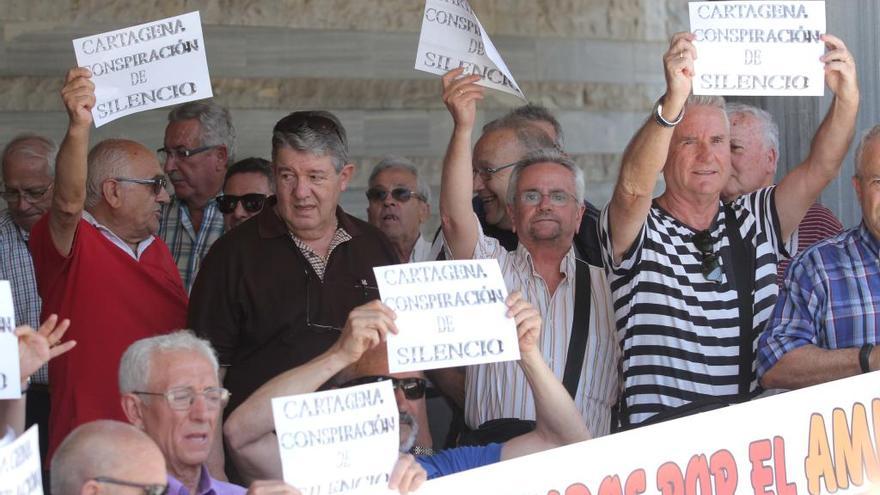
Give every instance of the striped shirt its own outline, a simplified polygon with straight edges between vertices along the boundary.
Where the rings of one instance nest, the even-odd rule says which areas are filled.
[[[819,241],[838,235],[843,231],[843,227],[841,223],[833,213],[827,208],[819,203],[814,203],[807,211],[798,227],[798,242],[796,254],[800,253]],[[782,288],[785,272],[789,264],[790,260],[779,260],[777,274],[777,284]]]
[[[171,202],[163,206],[158,237],[164,240],[171,252],[187,293],[189,293],[194,282],[201,262],[213,243],[223,234],[224,230],[223,216],[218,209],[216,201],[212,199],[204,208],[199,232],[195,232],[186,204],[176,197],[172,197]]]
[[[724,216],[725,212],[720,203],[717,216],[710,229],[715,252],[720,254],[722,271],[720,283],[707,281],[702,272],[702,255],[691,240],[696,231],[678,221],[654,202],[638,237],[619,264],[614,263],[608,224],[608,206],[603,211],[599,227],[609,275],[619,338],[623,352],[624,397],[631,424],[637,424],[665,409],[680,406],[705,397],[734,397],[738,392],[739,319],[737,292],[730,282],[733,278],[730,248]],[[755,342],[771,312],[777,296],[776,263],[780,255],[787,256],[788,247],[780,244],[780,231],[772,187],[742,196],[732,204],[742,239],[753,246],[755,255],[754,316]],[[753,375],[751,389],[756,390],[757,382]]]
[[[545,282],[535,269],[530,252],[520,243],[514,251],[508,252],[496,239],[486,236],[481,232],[473,257],[477,259],[497,258],[509,292],[520,290],[525,299],[535,306],[543,317],[540,345],[544,358],[560,382],[564,374],[574,312],[576,262],[574,248],[570,249],[560,264],[560,272],[566,275],[551,297]],[[619,357],[619,349],[615,341],[610,293],[603,269],[589,265],[591,281],[591,308],[586,352],[575,403],[594,437],[608,434],[610,425],[610,410],[616,400],[619,385],[617,369]],[[466,377],[465,419],[468,425],[474,429],[486,421],[502,418],[535,419],[534,397],[524,374],[515,361],[486,364],[468,367]]]
[[[784,354],[809,343],[825,349],[837,349],[859,347],[867,343],[880,345],[880,242],[862,225],[813,246],[792,261],[776,306],[759,343],[757,358],[758,377],[762,376],[780,360]]]
[[[16,325],[28,325],[35,329],[40,327],[41,300],[38,294],[33,263],[28,245],[29,233],[25,231],[15,224],[8,210],[0,214],[0,280],[9,280],[11,287]],[[32,379],[35,383],[48,384],[48,368],[44,365],[33,375]]]

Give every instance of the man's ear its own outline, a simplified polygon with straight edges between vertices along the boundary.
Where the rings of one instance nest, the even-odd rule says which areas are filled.
[[[98,482],[94,480],[87,480],[81,488],[80,495],[97,495],[100,491],[100,486]]]
[[[506,206],[506,209],[509,220],[510,218],[512,232],[516,234],[516,217],[514,213],[514,210],[511,204],[508,203]]]
[[[117,181],[113,180],[105,180],[101,185],[102,196],[106,203],[115,209],[120,207],[122,204],[122,191]]]
[[[143,403],[140,398],[134,394],[126,393],[121,395],[121,405],[128,422],[135,426],[139,429],[144,430],[143,412],[142,409]]]
[[[355,165],[352,163],[346,163],[342,168],[339,173],[340,183],[340,191],[345,191],[349,182],[353,176],[355,171]]]
[[[216,148],[216,152],[218,157],[218,171],[224,171],[227,169],[228,161],[228,151],[225,145],[221,145]]]

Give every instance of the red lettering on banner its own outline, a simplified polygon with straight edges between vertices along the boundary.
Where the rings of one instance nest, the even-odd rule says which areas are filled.
[[[773,452],[776,490],[777,495],[797,495],[796,483],[787,483],[787,475],[784,442],[783,437],[775,436],[773,442]]]
[[[711,455],[710,461],[710,470],[714,479],[715,485],[715,495],[734,495],[736,491],[738,480],[738,474],[736,461],[731,453],[727,450],[720,450]]]
[[[683,495],[684,491],[684,481],[680,467],[673,462],[666,462],[657,470],[657,489],[664,495]]]
[[[638,495],[644,493],[646,489],[646,475],[644,469],[639,469],[632,472],[627,478],[624,489],[625,495]]]
[[[772,451],[769,439],[764,439],[751,442],[749,446],[749,459],[752,466],[750,478],[752,488],[755,495],[773,495],[772,491],[765,489],[772,486],[773,480],[773,474],[772,469],[763,462],[772,459]]]
[[[699,493],[702,495],[707,495],[712,493],[712,485],[710,477],[708,461],[705,455],[695,455],[689,461],[686,469],[685,490],[685,495],[697,495],[697,487],[699,484]]]
[[[599,487],[598,495],[622,495],[622,489],[619,477],[617,475],[613,476],[608,476],[604,478]]]

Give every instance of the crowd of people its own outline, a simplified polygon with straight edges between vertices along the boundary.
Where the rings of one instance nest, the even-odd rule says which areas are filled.
[[[430,213],[431,191],[421,170],[404,157],[387,157],[370,171],[365,221],[340,208],[339,199],[355,172],[345,127],[330,111],[295,111],[274,124],[270,157],[235,160],[235,128],[229,112],[211,100],[186,103],[170,110],[162,147],[156,153],[129,139],[108,139],[88,148],[96,89],[86,68],[69,70],[61,94],[70,122],[60,147],[40,134],[21,135],[7,144],[2,155],[3,198],[9,206],[0,219],[0,277],[12,283],[22,370],[23,400],[0,402],[0,421],[21,433],[26,424],[38,423],[52,493],[63,495],[127,485],[154,495],[299,493],[281,480],[282,470],[270,398],[385,380],[392,381],[401,420],[400,454],[388,485],[404,494],[428,479],[757,397],[771,389],[792,389],[879,369],[877,301],[880,293],[880,125],[869,130],[858,143],[853,183],[864,217],[860,225],[847,231],[817,199],[837,176],[854,136],[859,93],[853,59],[842,40],[825,34],[825,84],[835,96],[804,160],[774,184],[779,150],[778,129],[767,111],[691,93],[696,53],[691,33],[678,33],[663,56],[666,91],[624,151],[618,180],[609,204],[599,209],[586,199],[584,173],[565,152],[563,128],[547,109],[530,103],[486,124],[472,147],[478,102],[485,96],[479,78],[456,68],[442,77],[442,99],[455,123],[442,167],[439,233],[421,231]],[[396,327],[394,312],[380,302],[373,267],[399,263],[474,258],[497,259],[509,292],[508,315],[517,325],[521,360],[391,375],[384,343],[389,334],[419,330]],[[433,437],[429,396],[444,396],[456,419],[447,438]],[[662,174],[666,190],[652,196]]]

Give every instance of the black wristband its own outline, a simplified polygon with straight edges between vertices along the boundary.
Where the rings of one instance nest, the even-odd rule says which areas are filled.
[[[871,352],[873,349],[874,345],[869,343],[865,343],[861,348],[859,354],[859,363],[862,373],[870,372],[870,364],[869,360]]]

